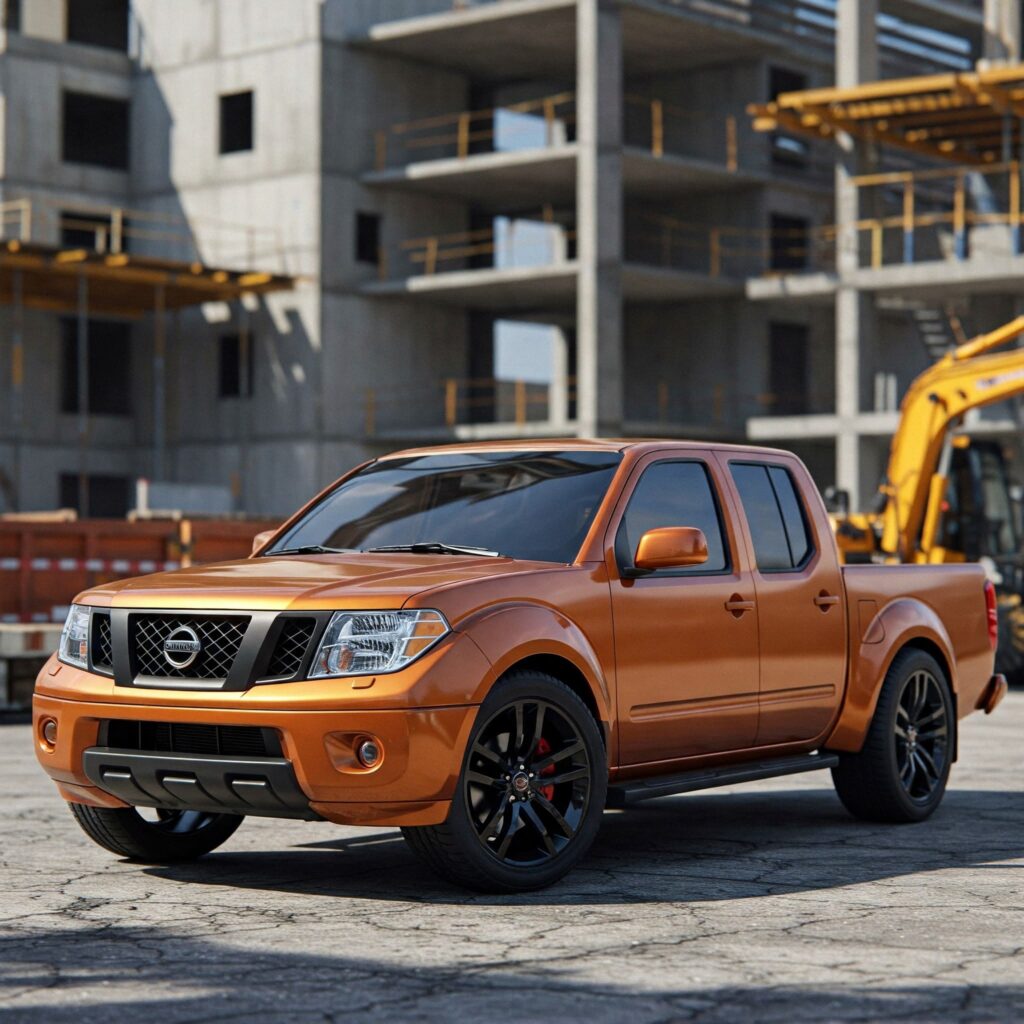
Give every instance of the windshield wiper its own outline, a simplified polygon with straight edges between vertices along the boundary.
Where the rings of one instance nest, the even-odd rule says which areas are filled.
[[[371,553],[408,552],[416,554],[450,554],[498,558],[503,557],[500,552],[480,547],[448,544],[443,542],[432,541],[406,544],[388,545],[372,547],[364,550]]]
[[[281,555],[290,555],[338,553],[352,553],[354,549],[330,547],[318,544],[310,544],[284,549],[278,549],[265,552],[262,557],[267,557]]]

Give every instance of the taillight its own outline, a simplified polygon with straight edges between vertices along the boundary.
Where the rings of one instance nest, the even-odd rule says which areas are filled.
[[[986,581],[984,588],[986,606],[988,630],[991,647],[995,650],[998,643],[998,623],[997,600],[996,591],[994,585],[991,581]]]

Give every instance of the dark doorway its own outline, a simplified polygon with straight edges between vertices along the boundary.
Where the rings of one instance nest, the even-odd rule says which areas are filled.
[[[105,415],[130,415],[132,410],[131,325],[124,322],[89,319],[87,324],[88,334],[88,410],[90,414]],[[65,317],[61,319],[62,351],[61,411],[65,413],[79,413],[78,376],[78,320],[72,317]]]
[[[61,473],[59,478],[60,506],[64,508],[74,508],[80,515],[98,518],[123,518],[133,505],[133,478],[127,476],[106,474],[89,474],[87,480],[88,493],[86,502],[80,492],[80,476],[76,473]]]
[[[805,270],[809,265],[810,236],[809,221],[805,218],[776,214],[770,214],[770,269],[776,271]]]
[[[799,415],[809,411],[809,331],[805,324],[771,323],[769,327],[770,356],[769,361],[769,384],[771,395],[771,413],[775,415]]]

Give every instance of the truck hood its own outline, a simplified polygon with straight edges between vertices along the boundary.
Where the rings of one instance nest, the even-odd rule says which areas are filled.
[[[144,608],[261,610],[399,607],[413,595],[436,587],[553,567],[548,563],[502,558],[394,553],[353,553],[254,558],[203,565],[109,583],[87,590],[79,600],[89,604],[126,608]]]

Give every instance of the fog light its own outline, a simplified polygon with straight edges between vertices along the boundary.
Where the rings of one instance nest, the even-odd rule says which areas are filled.
[[[361,765],[366,768],[372,768],[377,766],[380,762],[382,758],[382,751],[379,744],[374,739],[368,739],[360,742],[357,747],[356,751],[357,757]]]
[[[57,741],[58,724],[55,719],[49,718],[43,721],[41,732],[43,739],[49,746],[54,747]]]

